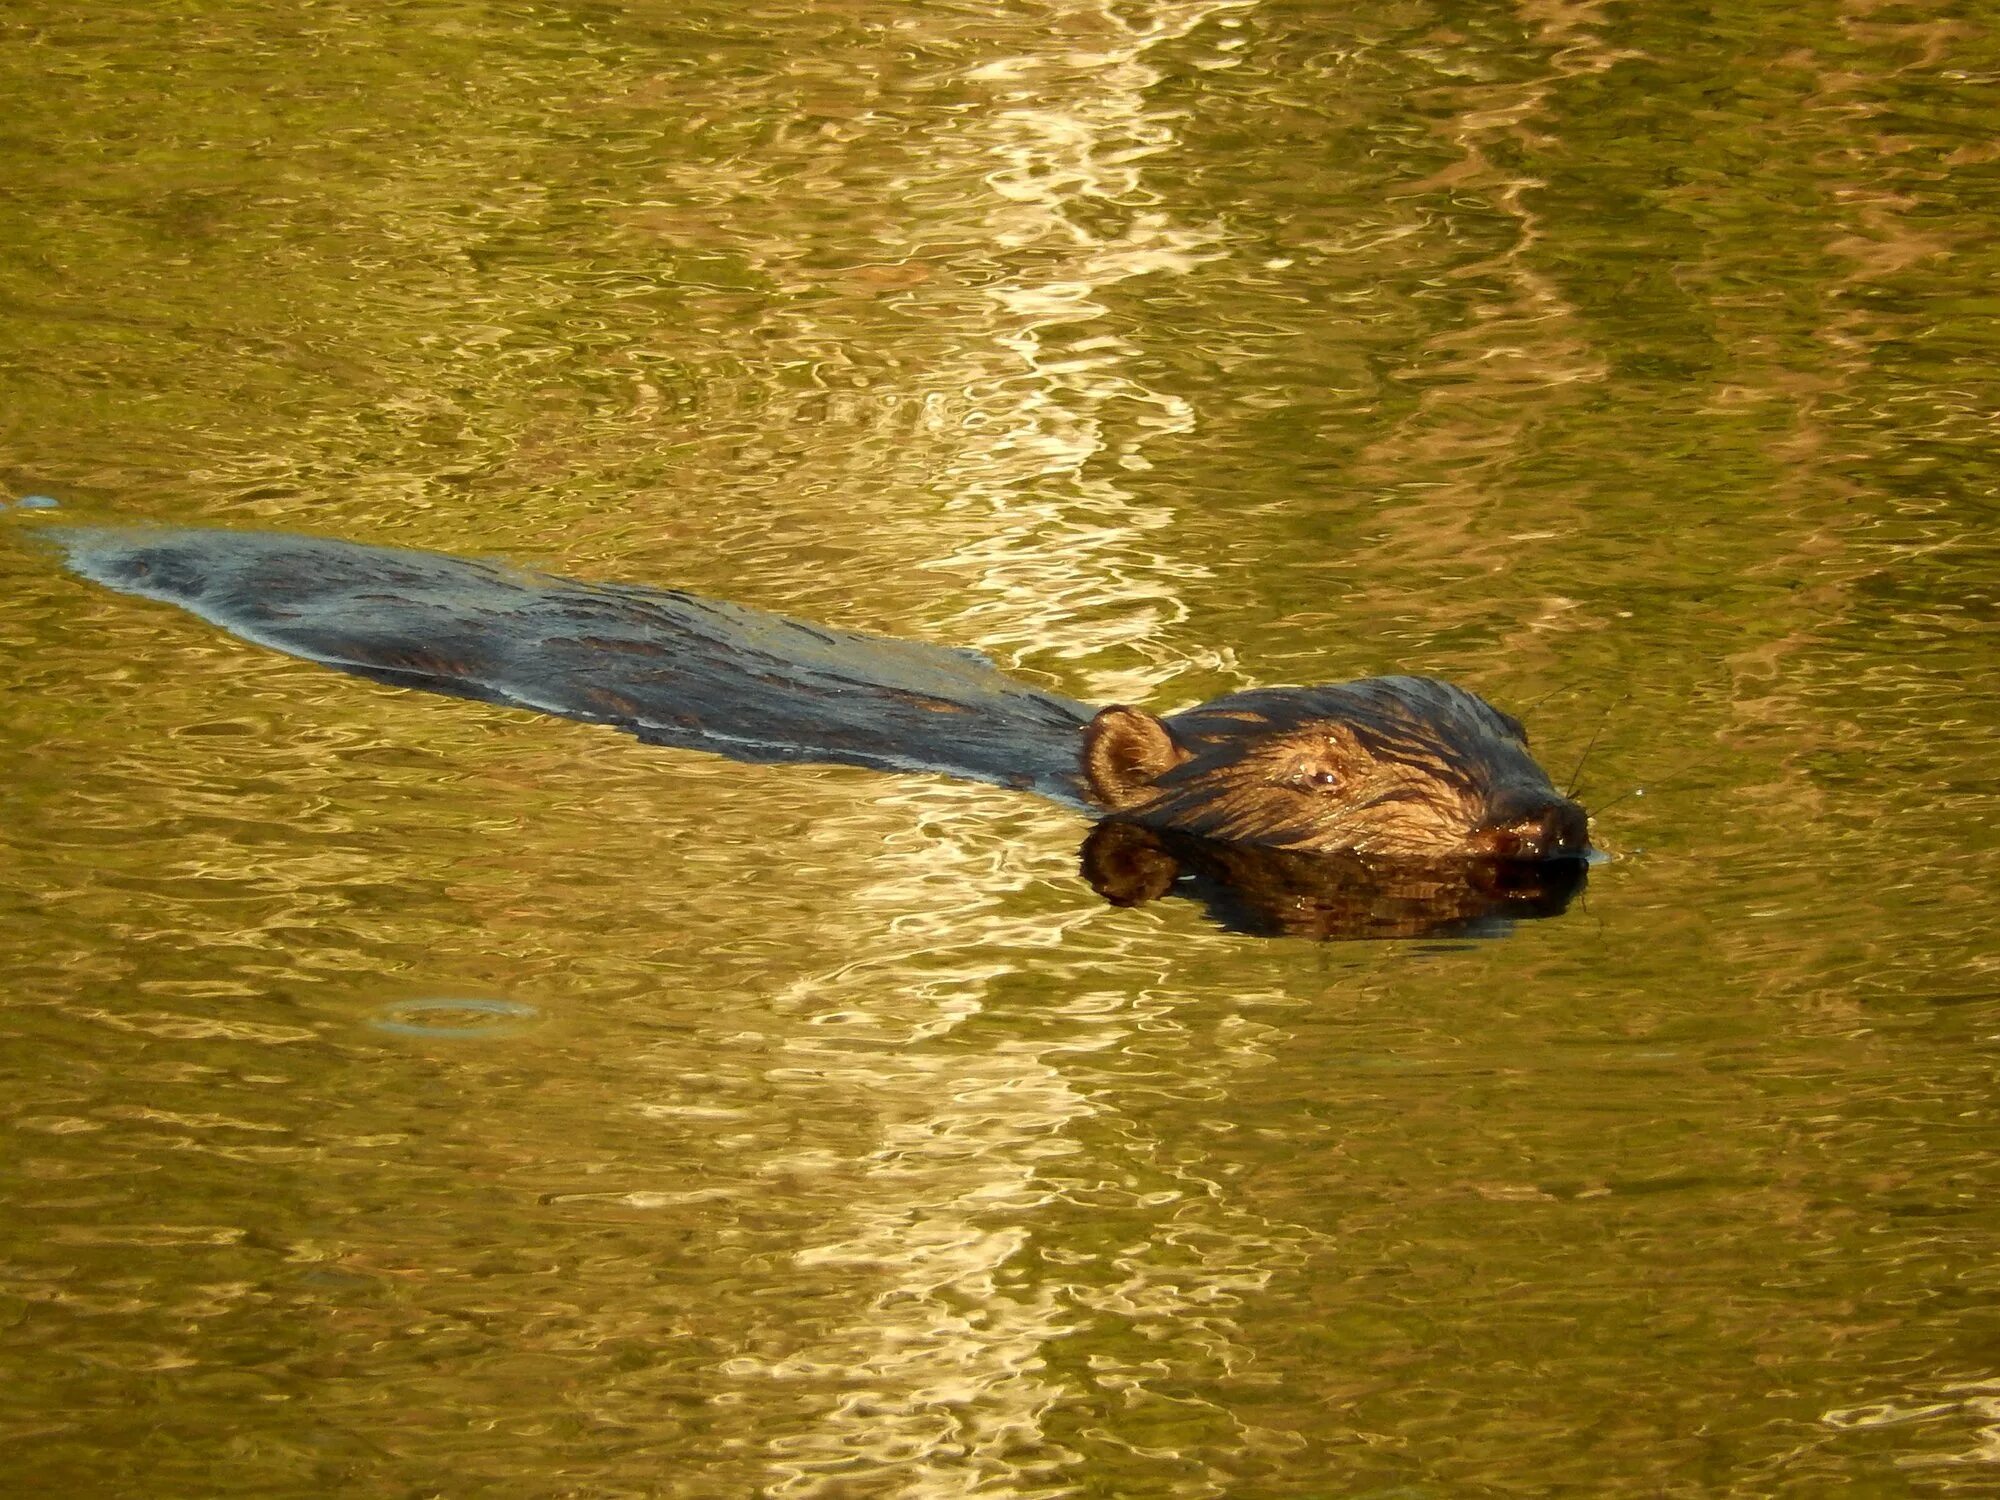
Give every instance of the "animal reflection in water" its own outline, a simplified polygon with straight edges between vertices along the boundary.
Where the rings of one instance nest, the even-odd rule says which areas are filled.
[[[1584,859],[1511,860],[1487,859],[1426,861],[1337,851],[1323,854],[1228,843],[1106,819],[1094,828],[1082,846],[1082,873],[1099,895],[1116,907],[1135,907],[1171,894],[1191,898],[1221,928],[1248,935],[1333,940],[1494,937],[1504,934],[1515,921],[1560,915],[1584,886],[1588,866]]]
[[[1394,676],[1320,687],[1243,691],[1164,718],[1123,704],[1100,709],[1024,685],[973,652],[834,630],[672,590],[583,583],[475,560],[278,533],[71,528],[54,531],[74,571],[109,588],[177,605],[247,640],[377,681],[622,727],[647,743],[706,750],[743,761],[839,763],[889,771],[925,771],[1027,790],[1111,820],[1089,837],[1083,864],[1094,887],[1119,906],[1182,889],[1234,930],[1319,937],[1409,936],[1480,930],[1498,917],[1555,915],[1580,882],[1589,846],[1586,812],[1556,790],[1529,752],[1522,725],[1466,690],[1431,678]]]

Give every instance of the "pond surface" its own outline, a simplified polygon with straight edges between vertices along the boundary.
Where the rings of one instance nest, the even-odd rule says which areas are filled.
[[[7,1472],[24,1493],[77,1496],[1922,1496],[2000,1491],[2000,1221],[1995,827],[2000,340],[2000,38],[1981,8],[1822,2],[1739,14],[1677,4],[1068,0],[1064,3],[16,4],[0,37],[0,491],[84,520],[294,529],[680,587],[853,628],[980,648],[1033,682],[1079,698],[1176,708],[1238,688],[1403,670],[1448,676],[1523,714],[1558,779],[1578,763],[1607,862],[1568,912],[1493,941],[1316,943],[1229,934],[1183,899],[1111,908],[1077,874],[1083,820],[1018,792],[849,769],[739,765],[550,719],[342,679],[62,573],[24,513],[0,516],[0,1068],[5,1068],[0,1320]]]

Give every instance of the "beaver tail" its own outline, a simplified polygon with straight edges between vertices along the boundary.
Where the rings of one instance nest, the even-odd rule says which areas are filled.
[[[845,632],[670,590],[587,583],[444,555],[284,534],[211,530],[63,528],[48,533],[65,549],[71,570],[115,590],[171,603],[247,640],[376,681],[621,727],[648,743],[698,749],[752,762],[825,762],[901,771],[927,771],[1025,789],[1082,806],[1077,754],[1089,707],[1020,684],[977,653]]]

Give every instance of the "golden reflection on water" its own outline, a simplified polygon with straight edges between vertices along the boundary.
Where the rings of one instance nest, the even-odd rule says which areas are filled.
[[[1046,1371],[1048,1345],[1075,1328],[1062,1287],[1022,1287],[1017,1273],[1051,1164],[1075,1153],[1065,1130],[1094,1109],[1060,1070],[1062,1053],[1115,1046],[1124,1017],[1069,1034],[1057,1049],[1010,1045],[977,1055],[917,1051],[980,1010],[987,987],[1016,967],[993,954],[1055,949],[1087,913],[1028,918],[1000,916],[996,860],[950,812],[961,791],[939,787],[884,798],[917,832],[888,835],[852,917],[884,925],[843,948],[869,956],[792,982],[790,993],[813,997],[809,1026],[786,1045],[813,1076],[870,1101],[886,1123],[880,1143],[842,1172],[855,1189],[852,1206],[795,1256],[798,1265],[860,1273],[878,1288],[818,1340],[769,1363],[742,1357],[724,1366],[732,1375],[829,1380],[848,1391],[812,1431],[790,1433],[771,1447],[781,1495],[839,1494],[857,1457],[896,1471],[895,1494],[941,1495],[1005,1484],[1010,1493],[1037,1493],[1077,1457],[1041,1434],[1042,1415],[1065,1391]],[[1143,666],[1071,670],[1097,700],[1148,699],[1184,665],[1155,643],[1159,626],[1183,618],[1170,567],[1144,541],[1166,519],[1119,486],[1115,473],[1145,469],[1150,435],[1192,430],[1192,408],[1125,372],[1137,350],[1113,331],[1093,332],[1100,288],[1136,277],[1179,275],[1199,264],[1217,231],[1173,224],[1143,181],[1151,159],[1174,149],[1171,124],[1148,104],[1149,51],[1243,1],[1129,8],[1077,5],[1059,11],[1045,51],[990,59],[965,73],[983,106],[927,142],[921,172],[889,183],[899,198],[923,198],[952,183],[957,233],[1022,255],[1023,271],[983,286],[968,326],[909,393],[941,458],[931,485],[950,497],[940,518],[960,540],[922,567],[956,578],[975,601],[937,624],[938,638],[974,641],[1006,661],[1091,661],[1117,646],[1138,646]]]
[[[1,1058],[10,1079],[0,1300],[14,1481],[43,1493],[526,1491],[653,1494],[1820,1494],[1990,1487],[1992,1180],[1990,474],[1991,123],[1970,100],[1992,47],[1965,22],[1868,8],[1715,17],[1584,5],[1345,9],[1163,1],[1133,6],[188,11],[145,31],[130,7],[23,10],[9,179],[0,477],[90,518],[291,526],[679,585],[837,623],[989,648],[1071,693],[1169,704],[1249,683],[1438,669],[1520,708],[1558,771],[1606,719],[1591,790],[1643,784],[1598,830],[1619,851],[1576,910],[1498,944],[1299,945],[1231,939],[1182,901],[1109,911],[1077,878],[1078,820],[995,789],[651,752],[604,733],[340,680],[68,581],[28,550],[0,545],[0,665],[11,737],[0,819]],[[453,995],[533,1007],[535,1024],[499,1037],[386,1031],[381,1017]]]
[[[1534,196],[1546,183],[1527,169],[1494,160],[1496,149],[1542,139],[1551,98],[1567,83],[1606,71],[1624,54],[1605,40],[1601,4],[1516,6],[1538,65],[1527,78],[1484,81],[1445,44],[1440,61],[1453,76],[1433,127],[1454,156],[1447,166],[1419,180],[1396,184],[1384,207],[1404,217],[1418,256],[1440,256],[1431,222],[1438,204],[1467,196],[1482,206],[1479,242],[1456,247],[1441,275],[1465,289],[1468,315],[1446,324],[1407,352],[1402,372],[1421,392],[1412,406],[1357,455],[1350,481],[1377,491],[1381,520],[1365,547],[1345,608],[1369,610],[1391,635],[1410,599],[1398,597],[1391,579],[1475,576],[1509,577],[1521,556],[1578,524],[1587,501],[1539,499],[1530,512],[1511,504],[1504,475],[1536,425],[1587,401],[1610,372],[1605,355],[1557,278],[1540,263],[1545,229]],[[1496,643],[1512,677],[1518,682],[1563,660],[1569,635],[1606,626],[1565,589],[1515,600],[1523,621]],[[1433,630],[1451,629],[1451,607],[1424,611]],[[1475,621],[1488,606],[1475,598],[1459,608],[1459,624]]]
[[[1051,50],[986,62],[968,75],[991,91],[973,131],[940,166],[986,183],[994,200],[975,226],[982,240],[1033,252],[1032,272],[986,286],[988,359],[949,373],[931,399],[968,402],[970,409],[937,413],[964,431],[963,451],[940,476],[954,512],[990,515],[1005,527],[926,566],[967,576],[982,593],[995,593],[946,623],[1013,660],[1090,661],[1121,645],[1146,654],[1141,667],[1083,669],[1083,695],[1095,701],[1146,700],[1187,664],[1158,644],[1160,628],[1184,618],[1171,562],[1143,545],[1167,517],[1120,486],[1116,473],[1150,468],[1144,450],[1156,436],[1192,432],[1196,417],[1187,401],[1126,372],[1140,351],[1112,328],[1092,328],[1107,313],[1102,290],[1136,277],[1183,275],[1214,256],[1218,227],[1174,224],[1146,184],[1146,174],[1177,145],[1170,121],[1146,100],[1161,75],[1146,60],[1151,49],[1241,7],[1243,0],[1126,9],[1077,5],[1066,17],[1084,42]]]

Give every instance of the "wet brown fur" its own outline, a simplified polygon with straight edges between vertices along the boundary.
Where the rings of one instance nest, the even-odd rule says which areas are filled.
[[[1398,676],[1309,689],[1258,690],[1235,694],[1163,719],[1122,705],[1103,710],[1085,731],[1084,770],[1093,795],[1106,809],[1131,822],[1221,841],[1319,853],[1338,851],[1417,858],[1452,856],[1520,859],[1579,858],[1589,851],[1584,810],[1557,791],[1529,752],[1521,723],[1462,688],[1436,679]]]

